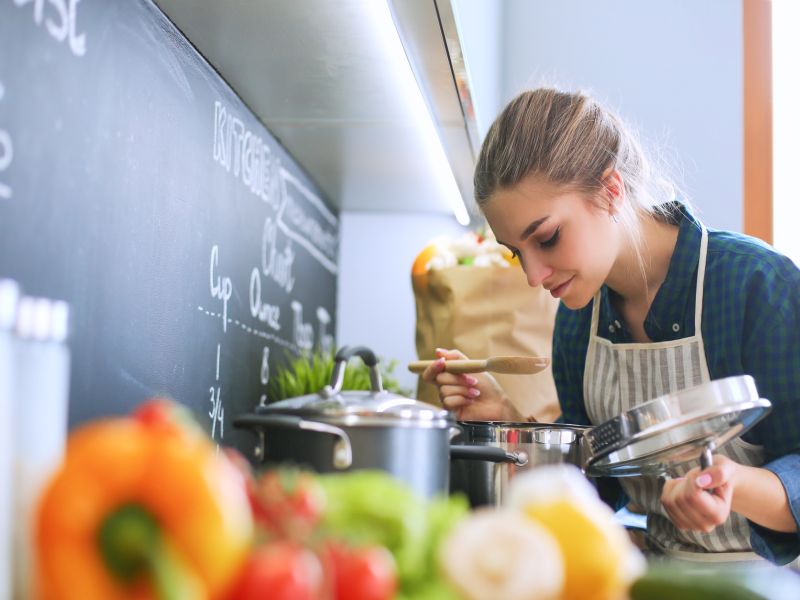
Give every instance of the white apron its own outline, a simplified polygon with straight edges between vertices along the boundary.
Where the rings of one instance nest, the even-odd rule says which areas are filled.
[[[599,424],[651,399],[710,381],[702,337],[701,323],[703,302],[703,289],[708,239],[707,231],[703,227],[702,232],[696,289],[696,305],[693,336],[657,343],[630,343],[614,344],[598,335],[600,292],[594,297],[590,334],[584,376],[584,397],[587,412],[592,424]],[[619,478],[620,484],[631,500],[646,510],[648,543],[658,549],[677,558],[712,561],[763,560],[750,550],[749,526],[745,518],[732,512],[726,522],[709,533],[679,530],[669,519],[660,499],[664,480],[654,476]],[[716,452],[744,465],[759,466],[763,463],[763,449],[736,438]],[[676,468],[670,476],[680,476],[700,463],[696,461]],[[674,331],[678,331],[680,324],[673,324]]]

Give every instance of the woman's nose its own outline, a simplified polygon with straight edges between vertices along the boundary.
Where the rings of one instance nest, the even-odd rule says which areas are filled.
[[[530,258],[524,261],[524,268],[528,282],[531,287],[538,287],[549,277],[553,274],[553,269],[541,261],[537,261]]]

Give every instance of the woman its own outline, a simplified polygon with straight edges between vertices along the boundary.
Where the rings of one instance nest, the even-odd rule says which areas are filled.
[[[715,379],[746,373],[754,376],[760,394],[774,404],[771,414],[741,439],[730,442],[715,455],[714,464],[702,472],[697,466],[676,479],[640,477],[622,479],[613,502],[618,507],[631,499],[648,512],[648,543],[656,550],[687,558],[711,560],[751,560],[760,556],[783,565],[800,555],[800,274],[793,262],[758,240],[734,233],[706,229],[684,205],[675,200],[674,188],[653,174],[639,144],[618,118],[585,95],[542,89],[523,93],[511,102],[492,125],[482,146],[474,178],[476,199],[498,240],[518,256],[531,287],[541,285],[560,301],[553,338],[553,371],[564,422],[595,425],[652,398]],[[524,420],[490,375],[454,375],[443,372],[444,360],[464,357],[458,350],[437,350],[438,359],[422,376],[438,385],[442,404],[462,420],[483,419]]]

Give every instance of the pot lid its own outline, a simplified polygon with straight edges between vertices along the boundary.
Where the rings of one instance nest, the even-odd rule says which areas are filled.
[[[343,391],[326,394],[330,387],[326,386],[320,393],[292,398],[258,408],[258,414],[291,414],[301,416],[342,417],[350,415],[377,417],[388,417],[418,420],[430,420],[448,418],[450,414],[446,410],[396,394],[383,390],[377,392],[367,391]]]
[[[711,463],[711,453],[733,439],[743,434],[769,413],[772,403],[759,397],[753,377],[745,375],[715,380],[677,393],[665,395],[644,403],[586,431],[584,435],[584,449],[587,455],[586,473],[592,476],[616,476],[660,475],[669,472],[672,466],[700,459],[703,469]]]
[[[377,359],[372,351],[364,347],[344,347],[336,353],[331,382],[318,393],[295,397],[259,407],[256,412],[263,415],[272,414],[286,414],[329,421],[347,421],[350,425],[364,419],[364,424],[378,421],[387,424],[399,421],[418,424],[426,423],[430,426],[448,427],[454,423],[453,417],[447,410],[394,393],[383,389]],[[358,355],[369,368],[371,388],[369,391],[350,391],[341,389],[347,362],[353,355]]]

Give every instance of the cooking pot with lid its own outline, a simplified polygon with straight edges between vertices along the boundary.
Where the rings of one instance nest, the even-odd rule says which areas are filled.
[[[449,489],[450,439],[460,431],[452,415],[446,410],[393,393],[383,389],[377,358],[370,349],[361,346],[341,348],[336,354],[331,382],[318,393],[292,398],[256,408],[255,413],[240,415],[233,420],[234,427],[253,429],[259,437],[259,459],[269,463],[291,463],[308,467],[322,473],[339,472],[360,469],[380,469],[388,472],[425,497],[448,494]],[[342,387],[347,362],[357,355],[369,368],[371,391],[343,391]],[[524,456],[496,448],[476,448],[471,455],[481,460],[524,462]]]

